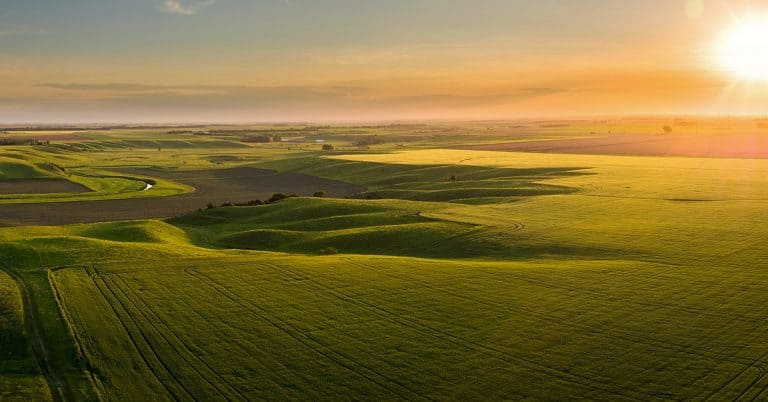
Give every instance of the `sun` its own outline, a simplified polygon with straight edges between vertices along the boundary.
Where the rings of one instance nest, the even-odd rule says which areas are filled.
[[[763,16],[755,16],[738,20],[729,30],[724,33],[718,44],[719,61],[722,67],[740,80],[766,82],[768,83],[768,15]]]

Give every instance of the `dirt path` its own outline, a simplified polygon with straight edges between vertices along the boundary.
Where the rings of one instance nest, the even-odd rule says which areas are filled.
[[[0,270],[8,274],[17,284],[21,292],[23,305],[24,326],[34,354],[41,372],[48,384],[53,401],[57,402],[64,401],[73,400],[72,393],[67,384],[55,370],[51,361],[50,353],[42,336],[42,331],[40,323],[37,317],[37,306],[35,300],[30,291],[29,287],[22,277],[12,270],[7,267],[4,263],[0,262]]]

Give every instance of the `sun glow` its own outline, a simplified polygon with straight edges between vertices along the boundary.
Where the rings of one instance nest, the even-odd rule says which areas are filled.
[[[768,15],[757,17],[752,17],[739,20],[723,35],[718,44],[718,52],[721,66],[738,78],[742,80],[768,82]]]

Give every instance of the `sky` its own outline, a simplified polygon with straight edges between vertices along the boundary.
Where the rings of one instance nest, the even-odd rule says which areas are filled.
[[[768,13],[768,1],[725,0],[160,0],[0,0],[0,123],[144,123],[302,121],[369,121],[434,119],[495,119],[629,115],[764,114],[768,109],[768,83],[741,82],[720,68],[713,47],[723,32],[741,16]]]

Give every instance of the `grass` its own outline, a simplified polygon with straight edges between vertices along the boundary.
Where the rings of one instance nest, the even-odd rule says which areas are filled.
[[[0,399],[14,401],[37,400],[50,400],[51,398],[45,379],[41,375],[31,350],[24,328],[24,314],[23,310],[21,292],[15,280],[4,272],[0,270],[0,345],[3,345],[0,349]]]
[[[169,196],[187,193],[195,190],[189,186],[167,180],[137,175],[125,175],[93,167],[83,167],[78,165],[90,159],[79,157],[76,153],[54,154],[37,149],[30,150],[23,147],[8,147],[0,156],[0,180],[51,178],[57,178],[71,181],[82,185],[91,190],[90,192],[66,193],[0,194],[0,204],[24,203],[62,202]],[[147,183],[153,184],[153,188],[143,192]]]
[[[510,395],[542,399],[644,399],[758,396],[762,388],[751,384],[761,370],[753,361],[766,350],[732,347],[762,340],[760,308],[765,272],[758,268],[738,272],[713,269],[701,274],[698,269],[631,261],[540,260],[535,262],[488,262],[352,256],[308,257],[263,254],[239,255],[222,254],[203,258],[127,261],[54,271],[53,277],[82,342],[91,342],[87,353],[109,399],[121,400],[136,395],[174,395],[182,400],[194,395],[208,399],[289,399],[304,398],[353,399],[362,395],[378,399],[502,399]]]
[[[574,188],[541,183],[542,181],[560,177],[580,176],[580,167],[563,168],[543,166],[531,167],[522,169],[509,166],[498,167],[459,165],[448,162],[417,164],[397,164],[380,163],[365,160],[361,155],[344,155],[327,158],[308,157],[290,158],[262,163],[258,165],[276,170],[303,173],[367,186],[368,191],[358,195],[358,198],[372,199],[391,198],[420,201],[455,202],[470,204],[502,202],[516,198],[541,195],[563,194],[574,192]],[[365,154],[373,158],[387,155]]]
[[[437,149],[383,153],[388,144],[365,152],[324,154],[308,149],[288,150],[285,144],[214,149],[196,148],[79,151],[59,148],[62,164],[103,178],[122,167],[139,166],[178,170],[251,165],[345,180],[368,187],[362,199],[291,198],[266,206],[216,208],[173,219],[49,227],[0,228],[0,260],[20,278],[36,299],[35,311],[55,369],[73,400],[198,399],[210,400],[361,399],[496,400],[518,398],[564,400],[764,399],[768,390],[765,304],[768,300],[764,217],[768,211],[767,161],[747,160],[530,154]],[[550,137],[574,136],[585,130],[603,131],[616,127],[598,122],[552,124],[527,122],[525,128]],[[45,160],[48,150],[19,148],[11,160]],[[348,135],[369,136],[382,129],[364,128],[327,136],[343,148]],[[102,132],[91,142],[120,141],[129,134]],[[399,140],[428,127],[395,127]],[[34,366],[27,388],[45,385]],[[627,122],[626,131],[642,131],[654,123]],[[130,140],[148,141],[151,133],[137,131]],[[0,371],[0,392],[13,389]],[[451,128],[452,143],[468,140]]]

